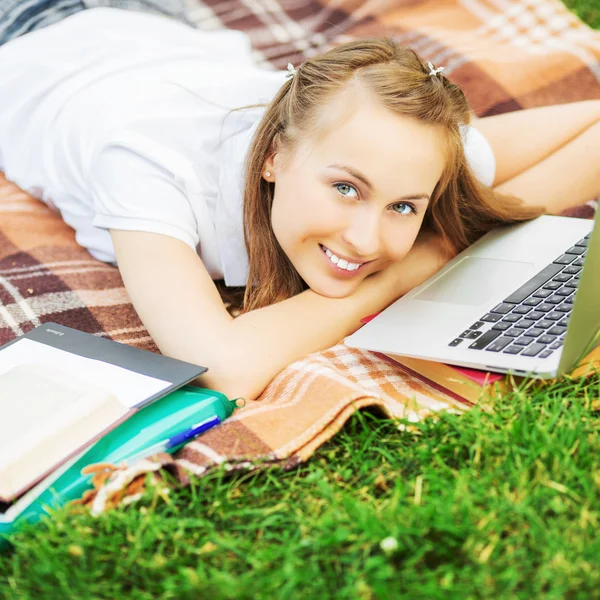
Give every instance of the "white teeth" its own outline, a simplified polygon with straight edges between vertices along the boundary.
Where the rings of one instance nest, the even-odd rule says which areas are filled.
[[[346,270],[351,271],[358,269],[362,263],[351,263],[344,259],[341,259],[335,255],[327,248],[323,247],[327,256],[329,257],[331,261],[339,267]]]

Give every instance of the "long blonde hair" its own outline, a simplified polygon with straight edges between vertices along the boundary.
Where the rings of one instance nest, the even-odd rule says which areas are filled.
[[[470,122],[470,107],[462,90],[442,75],[430,75],[428,65],[411,49],[403,47],[392,40],[372,38],[354,41],[340,45],[318,56],[306,60],[282,86],[266,109],[253,138],[246,165],[244,203],[245,242],[249,260],[249,276],[244,297],[244,311],[256,309],[288,298],[302,291],[306,286],[277,241],[271,225],[271,209],[275,185],[264,180],[262,174],[266,160],[280,145],[292,154],[302,139],[314,139],[319,135],[321,109],[353,79],[378,98],[386,108],[398,115],[412,117],[422,122],[437,126],[445,133],[448,150],[447,165],[434,191],[422,227],[440,235],[453,251],[461,251],[495,225],[529,219],[539,215],[542,210],[523,205],[519,199],[498,194],[480,182],[472,173],[465,157],[460,127]]]

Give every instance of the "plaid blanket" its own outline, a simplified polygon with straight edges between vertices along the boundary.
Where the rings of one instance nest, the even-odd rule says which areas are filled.
[[[464,89],[476,113],[481,116],[535,106],[600,97],[600,35],[583,24],[556,0],[371,0],[293,1],[190,0],[190,16],[200,29],[235,28],[249,33],[258,62],[281,68],[356,36],[390,36],[412,47],[427,60],[445,67],[445,73]],[[111,476],[111,483],[87,498],[97,512],[114,503],[137,497],[144,473],[169,466],[185,484],[188,472],[199,476],[218,463],[246,469],[273,463],[292,469],[339,430],[355,409],[376,405],[388,416],[415,421],[441,410],[463,411],[467,406],[408,375],[398,367],[372,353],[353,350],[342,343],[290,365],[273,380],[259,399],[240,409],[226,422],[185,447],[175,458],[159,454],[154,462],[142,461],[130,469],[98,470],[94,480],[98,488]],[[51,210],[0,177],[0,345],[44,322],[52,321],[158,353],[157,348],[134,311],[117,269],[96,260],[76,244],[73,231]],[[590,216],[591,207],[583,207],[578,216]]]

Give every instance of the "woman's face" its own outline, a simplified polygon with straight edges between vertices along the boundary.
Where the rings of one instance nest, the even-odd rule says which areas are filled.
[[[318,139],[302,143],[294,154],[286,160],[283,153],[276,154],[266,162],[262,177],[275,183],[272,211],[272,227],[277,240],[299,274],[310,288],[323,296],[339,298],[350,295],[364,278],[403,258],[413,245],[422,223],[429,199],[444,169],[445,159],[442,136],[437,129],[408,117],[397,116],[377,102],[363,102],[349,110],[349,116]]]

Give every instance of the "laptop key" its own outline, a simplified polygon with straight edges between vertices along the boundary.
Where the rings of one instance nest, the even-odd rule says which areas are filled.
[[[527,319],[531,319],[536,320],[543,318],[545,315],[544,313],[536,310],[533,310],[527,314]]]
[[[562,288],[558,290],[557,290],[555,295],[565,297],[570,295],[573,291],[571,287],[566,286]]]
[[[477,321],[470,326],[469,329],[477,329],[481,328],[484,324],[484,322],[482,321]]]
[[[563,313],[563,314],[570,313],[572,309],[572,305],[573,304],[569,303],[564,304],[560,306],[557,306],[555,310],[558,312]]]
[[[561,303],[564,299],[564,297],[558,295],[554,295],[546,299],[546,303],[554,305]]]
[[[515,323],[514,327],[520,329],[527,329],[532,326],[536,323],[535,321],[528,318],[523,318],[520,322],[516,323]]]
[[[489,330],[484,333],[481,337],[471,344],[470,344],[469,348],[474,349],[483,349],[491,342],[501,335],[502,332],[495,330]]]
[[[548,350],[544,350],[539,356],[541,358],[546,358],[553,354],[553,352],[554,351],[546,349]]]
[[[567,254],[571,254],[580,255],[584,253],[586,249],[580,246],[576,245],[566,251]]]
[[[533,293],[533,297],[540,298],[546,298],[551,295],[552,295],[552,290],[544,287]]]
[[[535,308],[538,312],[546,313],[554,309],[554,305],[546,303],[544,303]]]
[[[511,345],[503,350],[503,353],[512,354],[517,354],[522,351],[523,347],[521,346]]]
[[[459,344],[463,342],[463,339],[459,338],[456,338],[450,342],[449,345],[450,346],[454,347],[459,345]]]
[[[511,313],[506,316],[502,319],[502,322],[514,323],[522,319],[522,316],[518,314]]]
[[[468,334],[465,336],[460,336],[468,339],[475,339],[482,335],[482,331],[476,330],[468,330]]]
[[[470,339],[475,339],[481,335],[482,333],[481,331],[468,329],[463,332],[459,335],[459,338]]]
[[[538,338],[537,342],[543,344],[549,344],[553,343],[556,339],[556,337],[551,335],[543,335]]]
[[[578,281],[572,280],[565,283],[564,282],[563,289],[570,289],[572,290],[578,287]]]
[[[523,350],[523,346],[516,346],[513,344],[512,346],[508,346],[508,348],[503,348],[505,349],[501,351],[505,354],[518,354]]]
[[[581,269],[581,267],[572,265],[567,267],[563,270],[564,275],[565,274],[576,275],[580,273]]]
[[[545,333],[549,333],[551,335],[561,335],[568,329],[565,327],[563,327],[559,325],[556,325],[549,330]]]
[[[585,256],[583,256],[574,261],[573,264],[574,266],[579,267],[583,267],[585,260]]]
[[[577,242],[576,246],[581,246],[587,248],[589,242],[587,238],[585,238]]]
[[[557,321],[561,319],[564,315],[560,311],[556,310],[556,311],[551,312],[546,315],[546,318],[550,320]]]
[[[514,307],[513,313],[519,314],[523,315],[529,313],[532,309],[532,307],[523,305],[520,305],[515,308]]]
[[[568,318],[562,318],[557,324],[557,326],[566,328],[565,329],[565,332],[568,325]]]
[[[552,291],[557,289],[561,287],[561,282],[556,281],[552,281],[547,283],[547,284],[543,286],[543,289],[546,290]]]
[[[497,352],[501,351],[505,347],[512,342],[512,338],[508,337],[500,337],[491,343],[486,349],[486,351]]]
[[[531,297],[522,302],[524,303],[522,304],[529,306],[536,306],[542,302],[542,298],[536,297]]]
[[[547,329],[548,327],[552,327],[555,323],[554,321],[546,319],[541,319],[536,323],[536,327]]]
[[[497,314],[489,313],[485,315],[479,320],[486,322],[490,322],[494,323],[498,321],[502,318],[502,314]]]
[[[505,332],[504,333],[505,336],[509,336],[515,338],[519,337],[523,332],[523,330],[514,328]]]
[[[557,282],[561,282],[563,283],[570,280],[572,276],[563,272],[557,275],[557,276],[553,278],[553,281]]]
[[[504,331],[511,328],[512,324],[502,321],[495,323],[492,327],[493,331],[494,330]]]
[[[504,300],[504,302],[513,303],[518,303],[522,301],[561,271],[562,267],[557,264],[550,264],[531,279],[519,288]]]
[[[571,263],[575,258],[575,255],[565,254],[563,254],[555,260],[553,262],[554,264],[567,265]]]
[[[525,346],[529,345],[532,341],[532,339],[525,336],[521,336],[521,337],[513,341],[513,343],[521,346]]]
[[[536,355],[547,347],[543,344],[537,343],[533,343],[528,347],[520,354],[523,356],[528,356],[532,357]]]
[[[528,337],[537,337],[543,334],[544,330],[543,329],[534,327],[526,331],[523,335],[527,336]]]
[[[514,307],[514,305],[513,304],[501,303],[490,311],[492,313],[508,314]]]
[[[554,342],[550,347],[550,349],[556,349],[560,348],[563,344],[563,342],[561,341],[556,341],[558,342]]]

